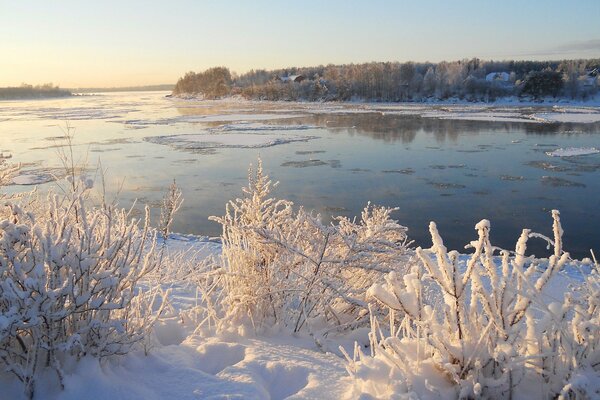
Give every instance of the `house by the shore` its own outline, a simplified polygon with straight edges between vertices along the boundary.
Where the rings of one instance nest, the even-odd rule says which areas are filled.
[[[510,74],[506,72],[492,72],[487,74],[485,80],[489,82],[496,82],[509,83],[510,81]]]
[[[304,75],[300,74],[296,75],[292,75],[284,76],[279,77],[280,80],[285,83],[299,83],[305,80],[306,78]]]

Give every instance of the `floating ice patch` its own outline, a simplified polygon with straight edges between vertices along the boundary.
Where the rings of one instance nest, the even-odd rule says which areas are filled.
[[[543,176],[541,179],[542,184],[553,187],[577,187],[584,188],[587,186],[582,183],[561,178],[557,177],[549,176]]]
[[[22,170],[16,175],[12,177],[12,185],[39,185],[59,180],[65,178],[70,179],[65,169],[61,168],[38,168],[36,169]],[[93,186],[93,180],[84,178],[89,171],[83,168],[76,168],[75,172],[77,175],[77,179],[82,179],[85,185],[89,185]],[[40,165],[37,163],[32,163],[28,164],[24,164],[29,166],[36,165]]]
[[[90,142],[89,145],[114,145],[129,144],[136,143],[136,141],[131,138],[113,138],[115,139],[110,139],[102,141],[98,141]]]
[[[297,161],[288,161],[281,164],[282,167],[307,168],[306,167],[322,166],[327,165],[329,163],[318,159],[309,159],[311,160]]]
[[[415,173],[415,171],[411,168],[407,168],[403,169],[395,169],[383,170],[380,172],[387,174],[399,174],[410,175]]]
[[[305,141],[317,138],[314,136],[306,136],[287,134],[267,134],[229,133],[214,134],[206,133],[204,134],[189,134],[165,136],[147,137],[143,140],[152,143],[166,145],[183,150],[199,150],[221,148],[260,148],[267,147],[294,142]]]
[[[589,111],[587,112],[558,112],[542,113],[534,114],[530,116],[532,120],[543,122],[550,122],[573,123],[593,123],[600,122],[600,112]]]
[[[305,151],[296,151],[295,154],[300,155],[308,155],[324,153],[327,151],[321,150],[307,150]]]
[[[152,120],[138,119],[116,120],[112,121],[125,124],[127,126],[171,125],[179,123],[201,123],[224,122],[233,122],[241,124],[246,124],[250,121],[260,121],[286,119],[294,118],[302,116],[302,114],[220,114],[198,115],[184,115],[180,116],[163,118]]]
[[[466,188],[466,186],[461,184],[445,182],[437,182],[429,180],[426,180],[426,183],[436,188],[437,189],[462,189]]]
[[[91,120],[98,119],[102,120],[118,118],[127,113],[138,111],[137,109],[112,109],[108,110],[101,107],[83,107],[63,108],[60,107],[56,108],[41,108],[33,111],[32,114],[41,119],[70,120]]]
[[[600,150],[593,147],[582,147],[578,148],[572,147],[567,148],[560,148],[550,152],[546,152],[547,156],[558,157],[569,157],[585,155],[594,154],[600,153]]]
[[[394,115],[418,115],[425,118],[495,122],[513,122],[532,123],[555,122],[589,123],[600,122],[600,110],[596,108],[561,107],[549,112],[529,114],[524,112],[536,112],[530,107],[501,107],[497,108],[479,105],[449,106],[439,107],[434,105],[430,106],[414,106],[398,105],[382,106],[360,105],[355,107],[339,106],[325,106],[305,109],[312,114],[347,114],[376,113]]]
[[[450,110],[439,110],[421,113],[421,116],[427,118],[447,119],[454,120],[484,121],[489,122],[537,122],[526,118],[523,115],[517,112],[495,112],[497,111],[481,112],[477,111],[457,112],[458,110],[448,109]]]
[[[500,178],[501,180],[506,181],[522,181],[526,179],[522,176],[503,175],[501,175]]]
[[[281,125],[265,124],[254,122],[239,122],[241,123],[226,124],[214,129],[214,131],[233,132],[241,131],[246,132],[276,131],[304,130],[312,129],[316,129],[316,126],[308,125]]]
[[[19,175],[12,178],[13,184],[18,185],[38,185],[47,183],[55,181],[57,178],[53,173],[40,171],[39,172],[31,171],[28,173],[23,173]]]

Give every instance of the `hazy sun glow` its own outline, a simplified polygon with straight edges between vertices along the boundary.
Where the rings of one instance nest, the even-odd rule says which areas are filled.
[[[250,1],[201,1],[183,0],[175,2],[143,1],[118,1],[84,2],[74,0],[57,2],[0,0],[0,86],[53,82],[63,87],[104,86],[121,86],[171,83],[188,70],[198,71],[217,65],[228,66],[232,71],[245,72],[251,69],[376,61],[436,61],[478,57],[484,59],[554,59],[599,57],[600,50],[600,0],[554,1],[431,1],[304,1],[300,2]]]

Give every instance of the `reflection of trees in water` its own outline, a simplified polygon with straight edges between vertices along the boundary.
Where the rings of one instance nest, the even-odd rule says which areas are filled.
[[[298,123],[305,123],[330,128],[335,132],[342,132],[352,135],[357,134],[388,142],[395,142],[399,141],[406,144],[413,142],[419,131],[428,134],[433,134],[437,142],[456,141],[460,135],[477,135],[480,131],[497,132],[523,131],[527,134],[542,135],[593,133],[600,133],[600,123],[586,124],[564,123],[539,123],[504,121],[475,121],[451,119],[425,118],[415,115],[404,115],[384,114],[377,111],[370,113],[352,113],[300,115],[296,118],[285,118],[278,122],[283,124]],[[281,105],[268,103],[263,104],[253,110],[246,106],[235,103],[206,101],[199,103],[176,103],[176,110],[183,116],[190,116],[197,115],[201,116],[227,114],[249,114],[274,113],[281,112]],[[303,112],[307,111],[293,103],[289,105],[290,113]],[[223,122],[215,121],[207,124],[217,126]],[[276,123],[273,119],[270,123]]]
[[[352,135],[357,134],[371,137],[375,139],[393,143],[399,141],[406,144],[413,142],[419,131],[433,135],[438,142],[457,141],[460,135],[477,135],[480,131],[504,133],[514,131],[523,131],[527,134],[547,135],[589,133],[600,132],[600,124],[544,123],[511,122],[505,121],[478,121],[426,118],[417,116],[395,115],[386,115],[378,113],[367,113],[363,114],[356,113],[352,114],[324,114],[314,115],[310,122],[315,125],[329,128],[336,132],[342,132]]]
[[[459,135],[477,135],[482,129],[497,131],[506,131],[512,128],[506,123],[489,124],[476,121],[450,120],[431,118],[422,118],[418,116],[385,115],[373,113],[367,114],[335,114],[315,115],[312,123],[319,126],[324,126],[328,128],[337,128],[351,135],[356,134],[367,136],[388,142],[394,142],[411,143],[416,137],[419,131],[428,134],[432,134],[439,143],[447,140],[454,141],[458,140]]]
[[[600,123],[585,124],[567,123],[529,123],[527,124],[523,124],[525,133],[533,135],[552,135],[556,134],[569,135],[574,135],[582,133],[588,134],[593,133],[600,133]]]

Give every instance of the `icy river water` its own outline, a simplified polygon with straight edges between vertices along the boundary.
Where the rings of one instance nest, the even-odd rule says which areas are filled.
[[[173,231],[213,236],[220,235],[220,227],[207,216],[223,214],[226,201],[241,196],[241,187],[247,183],[247,167],[261,156],[266,172],[279,183],[275,195],[322,214],[326,221],[333,215],[358,216],[367,202],[400,208],[393,216],[409,229],[409,235],[418,245],[429,246],[428,222],[435,220],[448,248],[460,250],[477,236],[473,226],[484,217],[492,221],[492,243],[511,250],[523,227],[551,235],[551,209],[560,209],[565,233],[565,248],[578,258],[589,256],[590,247],[600,254],[600,155],[592,150],[600,147],[600,109],[591,107],[487,106],[431,106],[425,105],[277,103],[236,101],[203,101],[166,98],[164,91],[89,95],[57,100],[0,101],[0,151],[24,166],[14,185],[1,190],[12,192],[32,189],[24,184],[38,183],[41,191],[61,183],[52,177],[62,175],[58,152],[62,148],[65,125],[73,127],[75,160],[87,160],[90,176],[101,161],[110,194],[118,196],[119,204],[128,208],[136,198],[139,206],[150,204],[156,217],[165,190],[175,178],[186,200],[174,222]],[[549,155],[558,148],[593,149],[585,155],[560,157]],[[532,250],[543,256],[545,247],[540,243]]]

